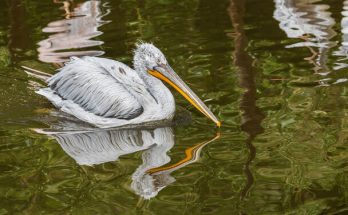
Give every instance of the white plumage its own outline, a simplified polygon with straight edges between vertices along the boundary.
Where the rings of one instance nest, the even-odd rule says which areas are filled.
[[[48,87],[39,90],[38,93],[44,96],[48,99],[58,108],[63,111],[76,117],[81,120],[102,128],[151,123],[158,121],[164,121],[173,119],[175,108],[175,102],[173,96],[166,86],[160,81],[162,80],[168,83],[176,89],[200,111],[211,119],[220,127],[220,123],[207,107],[179,77],[171,68],[161,51],[151,44],[144,43],[137,46],[134,57],[134,70],[122,63],[109,59],[94,57],[73,58],[56,74],[46,80]]]

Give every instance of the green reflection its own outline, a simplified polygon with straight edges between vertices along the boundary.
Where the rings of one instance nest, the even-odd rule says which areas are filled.
[[[328,1],[282,0],[267,1],[245,0],[146,1],[142,0],[126,1],[67,1],[69,10],[64,9],[64,1],[44,1],[6,0],[0,2],[0,13],[4,15],[0,23],[0,214],[224,214],[347,214],[348,185],[346,160],[347,156],[348,124],[346,107],[347,101],[347,68],[346,33],[347,1],[337,0]],[[80,17],[69,13],[93,2],[99,6],[94,11],[103,23],[94,22],[97,34],[87,36],[91,46],[64,48],[55,52],[85,52],[96,51],[105,57],[117,59],[131,65],[133,45],[140,40],[153,42],[166,53],[167,58],[174,69],[223,121],[220,139],[202,148],[199,161],[179,169],[166,176],[160,175],[151,180],[156,188],[165,187],[149,200],[139,196],[133,187],[142,187],[134,182],[134,173],[145,177],[146,170],[160,166],[169,167],[185,159],[184,151],[214,137],[216,132],[211,123],[191,107],[177,95],[177,105],[192,112],[192,123],[186,126],[170,128],[173,135],[167,144],[172,143],[161,156],[172,161],[144,168],[145,161],[156,147],[123,154],[119,159],[115,156],[112,161],[89,166],[81,165],[61,147],[61,143],[54,138],[32,132],[30,128],[43,128],[62,121],[52,113],[53,107],[45,99],[35,95],[32,83],[20,69],[21,64],[53,74],[55,65],[39,60],[38,44],[59,32],[49,33],[42,32],[51,23],[57,21],[69,23]],[[139,136],[140,131],[134,131]]]

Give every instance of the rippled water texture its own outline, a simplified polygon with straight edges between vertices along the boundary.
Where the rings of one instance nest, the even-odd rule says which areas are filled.
[[[31,0],[2,0],[0,4],[0,133],[0,214],[245,214],[348,214],[348,105],[348,0],[217,0],[188,0],[178,1],[164,0],[102,1],[56,0],[37,1]],[[53,74],[72,56],[101,56],[116,59],[131,65],[134,46],[139,40],[152,42],[163,51],[173,68],[204,101],[223,122],[222,128],[218,129],[207,119],[179,95],[175,93],[178,112],[175,122],[162,127],[127,129],[91,130],[90,126],[56,110],[45,98],[34,93],[43,83],[28,77],[21,69],[23,65]]]

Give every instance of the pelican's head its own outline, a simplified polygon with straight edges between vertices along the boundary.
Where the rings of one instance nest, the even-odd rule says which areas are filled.
[[[148,43],[142,43],[137,45],[134,56],[134,66],[137,71],[146,71],[146,74],[150,75],[167,83],[170,85],[182,95],[195,107],[206,116],[216,123],[217,126],[220,127],[221,123],[201,100],[184,82],[174,71],[170,66],[167,61],[163,53],[157,48],[153,45]]]

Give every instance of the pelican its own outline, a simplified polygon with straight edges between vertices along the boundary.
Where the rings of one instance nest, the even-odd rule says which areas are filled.
[[[166,82],[176,90],[196,108],[202,113],[213,121],[220,128],[221,123],[208,108],[174,71],[168,63],[163,53],[151,43],[141,43],[136,45],[133,62],[134,70],[120,62],[104,58],[94,57],[84,57],[80,58],[74,57],[60,69],[58,73],[50,77],[47,73],[36,72],[36,76],[40,77],[46,81],[48,87],[39,89],[37,93],[45,97],[62,111],[72,115],[83,121],[87,122],[101,128],[105,128],[134,125],[162,121],[172,120],[175,110],[175,103],[174,98],[169,89],[164,85],[162,81]]]

